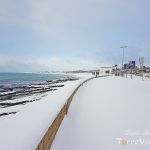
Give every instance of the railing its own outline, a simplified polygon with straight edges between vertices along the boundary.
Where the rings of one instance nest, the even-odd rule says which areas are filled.
[[[93,78],[90,78],[82,82],[74,91],[68,99],[66,103],[61,110],[51,125],[47,131],[39,144],[37,148],[37,150],[49,150],[52,144],[56,134],[61,124],[61,123],[65,116],[68,112],[69,108],[74,96],[80,87],[86,82],[96,77],[91,77]]]

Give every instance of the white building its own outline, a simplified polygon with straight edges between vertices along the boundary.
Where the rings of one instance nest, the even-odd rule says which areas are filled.
[[[92,75],[98,76],[102,76],[111,75],[112,71],[112,67],[102,67],[98,70],[94,70],[92,73]]]

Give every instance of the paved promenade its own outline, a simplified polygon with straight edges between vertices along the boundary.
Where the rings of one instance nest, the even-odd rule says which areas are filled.
[[[88,82],[81,87],[75,96],[69,110],[69,114],[65,117],[52,146],[51,150],[150,150],[150,142],[148,145],[148,140],[150,140],[150,116],[149,118],[150,110],[150,81],[148,80],[143,82],[140,78],[135,78],[132,80],[124,78],[118,77],[106,77],[94,79]]]

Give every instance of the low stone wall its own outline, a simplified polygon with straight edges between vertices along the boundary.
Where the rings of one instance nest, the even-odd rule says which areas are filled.
[[[37,148],[37,150],[49,150],[52,144],[56,134],[61,124],[61,123],[65,116],[68,112],[69,107],[72,101],[74,96],[80,87],[86,82],[94,78],[96,77],[94,77],[89,79],[88,79],[80,84],[74,91],[68,99],[66,103],[61,110],[51,125],[48,130],[39,144]]]

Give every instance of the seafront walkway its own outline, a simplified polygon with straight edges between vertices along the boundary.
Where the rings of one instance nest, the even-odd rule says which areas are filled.
[[[150,110],[149,106],[150,96],[149,90],[150,88],[150,81],[142,81],[138,78],[135,78],[132,80],[120,77],[113,77],[106,77],[96,78],[91,80],[83,85],[78,91],[74,97],[70,107],[67,115],[64,119],[60,127],[58,132],[52,145],[51,150],[120,150],[124,149],[129,150],[150,150],[150,144],[145,144],[146,140],[150,140],[150,116],[149,118]]]

